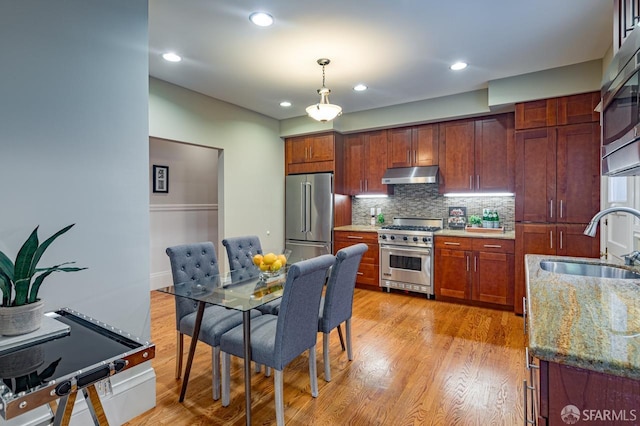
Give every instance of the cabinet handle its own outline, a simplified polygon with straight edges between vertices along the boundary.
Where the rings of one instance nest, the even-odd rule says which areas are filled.
[[[560,206],[559,217],[562,218],[563,218],[563,200],[560,200]]]
[[[369,191],[368,190],[368,179],[365,179],[365,192]]]
[[[305,147],[305,153],[304,158],[306,159],[308,158],[307,153],[308,155],[308,149],[309,148]]]
[[[414,150],[414,165],[417,165],[417,151]]]
[[[550,199],[550,218],[553,218],[553,199]]]
[[[363,182],[364,181],[360,180],[360,186],[359,184],[360,188],[360,192],[363,192]]]
[[[539,366],[531,362],[531,358],[528,351],[528,347],[525,347],[526,365],[526,369],[528,370],[535,369],[539,369]]]
[[[477,272],[477,256],[474,256],[474,272]]]
[[[562,250],[563,248],[563,231],[559,231],[559,249]]]
[[[477,175],[476,178],[476,186],[479,191],[480,188],[480,175]]]
[[[358,272],[355,274],[360,275],[364,275],[364,273],[362,272]]]
[[[523,297],[522,301],[523,311],[523,329],[524,335],[527,335],[527,317],[526,319],[527,314],[526,297]]]
[[[444,246],[445,245],[460,246],[460,243],[454,242],[444,242]]]
[[[474,176],[470,175],[470,184],[469,186],[470,190],[473,190],[473,177]]]
[[[528,380],[524,380],[523,383],[524,405],[524,426],[535,425],[536,425],[536,419],[534,418],[533,420],[529,419],[529,411],[527,394],[530,390],[532,393],[535,389],[534,387],[528,386],[527,381]],[[533,413],[534,409],[532,406],[532,411]]]
[[[470,260],[468,254],[466,257],[466,269],[468,273],[469,270],[469,262]]]
[[[312,147],[309,147],[309,157],[311,160],[313,156],[312,153]]]
[[[348,235],[347,238],[350,239],[362,239],[365,237],[360,236],[356,236]]]
[[[410,150],[408,150],[406,151],[407,155],[407,162],[410,166],[411,159],[410,161]]]
[[[501,248],[501,245],[489,244],[485,244],[484,247],[487,248]]]
[[[550,249],[553,249],[553,231],[550,231]]]

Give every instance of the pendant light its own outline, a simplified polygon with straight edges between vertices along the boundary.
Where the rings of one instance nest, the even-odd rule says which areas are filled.
[[[340,106],[329,103],[329,96],[330,90],[325,87],[325,66],[329,64],[330,60],[325,58],[317,59],[317,63],[322,66],[322,71],[323,75],[322,82],[322,88],[317,91],[320,96],[320,102],[306,108],[307,114],[312,118],[318,121],[323,122],[331,121],[338,116],[341,115],[342,109]]]

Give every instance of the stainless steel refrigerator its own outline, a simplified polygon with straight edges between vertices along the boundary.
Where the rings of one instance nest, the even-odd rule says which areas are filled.
[[[289,261],[291,263],[325,254],[333,254],[333,240],[334,214],[333,173],[318,173],[316,174],[294,175],[286,176],[285,197],[285,243],[286,249],[291,250]]]

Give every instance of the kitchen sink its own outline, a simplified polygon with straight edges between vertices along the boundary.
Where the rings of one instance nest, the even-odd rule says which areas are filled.
[[[596,264],[567,260],[545,260],[540,262],[540,266],[543,270],[555,273],[574,275],[619,279],[640,279],[640,273],[635,272],[618,266],[601,264]]]

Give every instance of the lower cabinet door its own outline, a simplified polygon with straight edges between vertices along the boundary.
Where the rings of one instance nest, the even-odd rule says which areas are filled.
[[[512,254],[488,252],[473,252],[474,268],[474,279],[472,295],[473,300],[490,303],[504,305],[513,305],[514,275],[515,262]]]
[[[436,249],[436,260],[434,280],[436,297],[441,296],[462,299],[468,299],[470,295],[469,292],[470,272],[471,252],[462,250]]]

